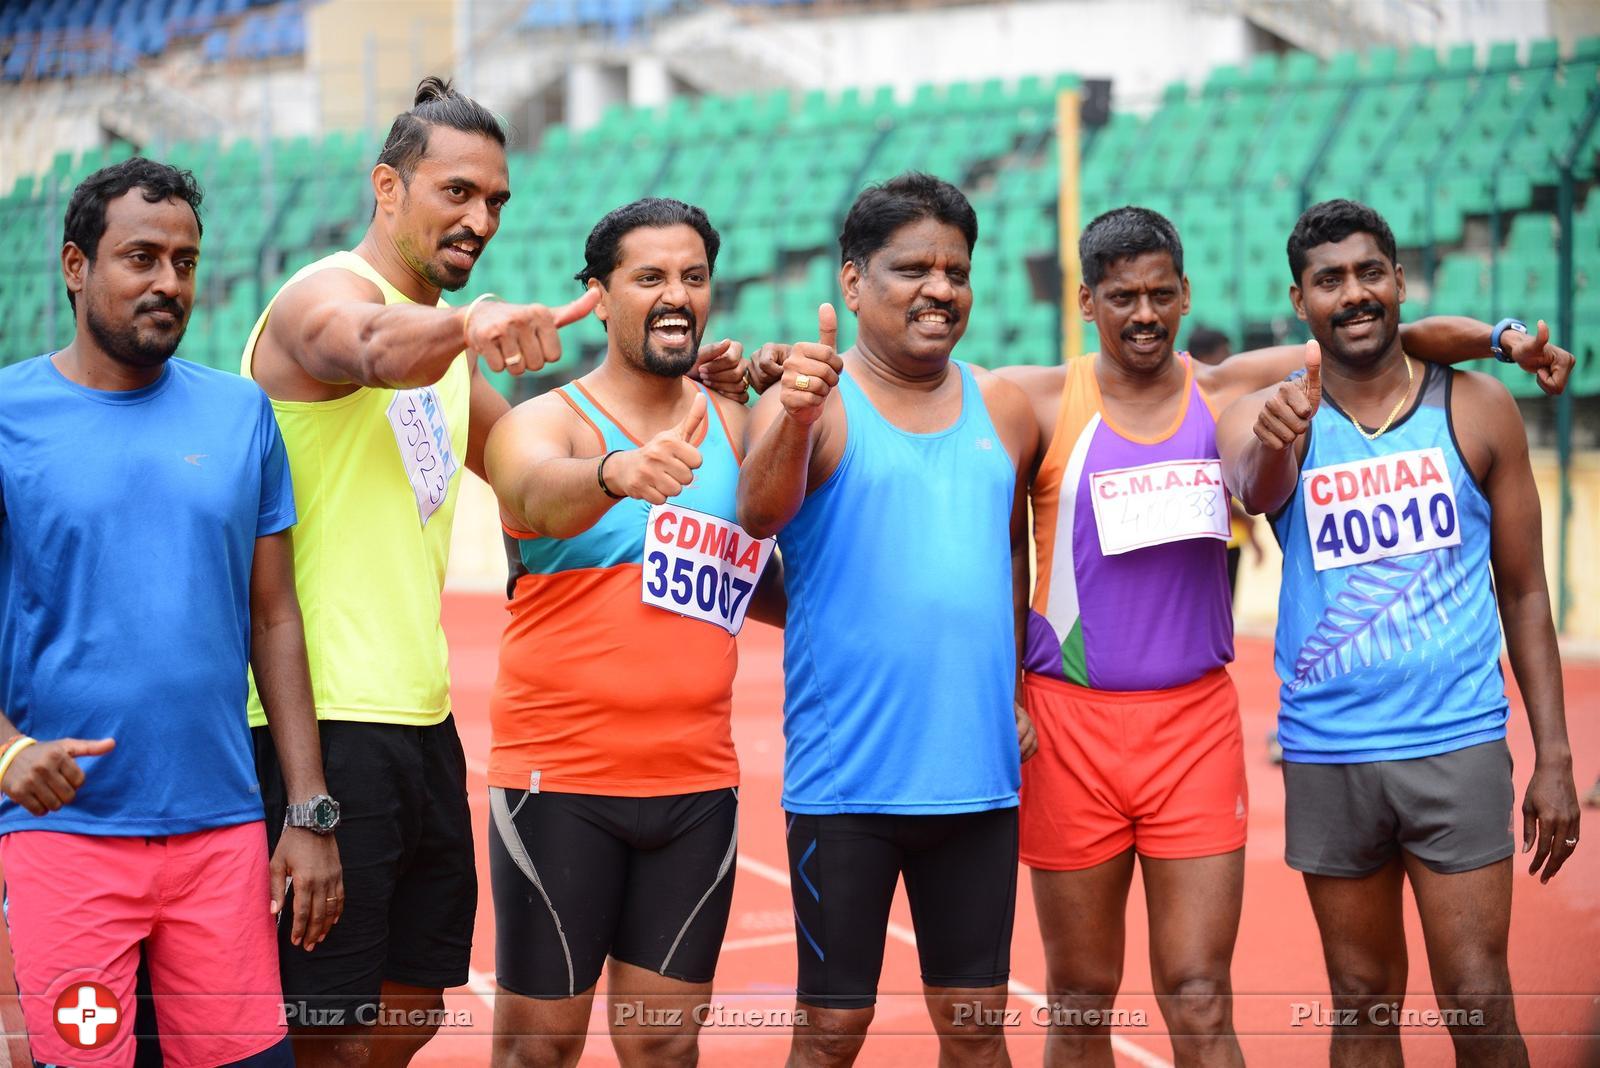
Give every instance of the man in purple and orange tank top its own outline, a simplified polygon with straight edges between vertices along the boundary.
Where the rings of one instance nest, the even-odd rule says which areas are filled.
[[[1125,903],[1138,854],[1149,906],[1154,989],[1180,1062],[1242,1064],[1232,1024],[1230,964],[1241,909],[1248,800],[1237,696],[1225,666],[1233,659],[1232,618],[1225,552],[1230,523],[1215,434],[1215,415],[1234,400],[1286,376],[1302,364],[1302,349],[1290,346],[1237,356],[1212,367],[1172,348],[1190,297],[1178,234],[1167,218],[1129,206],[1094,219],[1080,237],[1082,315],[1098,326],[1103,350],[1056,367],[1007,368],[1000,373],[1021,385],[1034,405],[1041,439],[1031,485],[1038,568],[1024,654],[1024,699],[1038,736],[1038,757],[1023,768],[1020,855],[1033,870],[1034,896],[1047,956],[1051,1017],[1047,1060],[1064,1056],[1110,1065],[1109,1012],[1122,973]],[[1439,363],[1489,355],[1490,327],[1470,320],[1435,318],[1406,330],[1408,352]],[[1515,355],[1523,367],[1565,377],[1572,357],[1528,341]]]

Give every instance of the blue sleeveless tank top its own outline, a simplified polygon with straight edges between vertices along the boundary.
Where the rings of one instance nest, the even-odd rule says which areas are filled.
[[[1454,371],[1430,364],[1414,409],[1375,441],[1367,441],[1326,394],[1314,421],[1298,490],[1272,523],[1284,556],[1275,656],[1280,692],[1279,735],[1286,760],[1313,763],[1347,763],[1418,758],[1504,738],[1508,709],[1500,663],[1501,635],[1490,570],[1490,506],[1460,452],[1449,413]]]
[[[541,538],[516,540],[520,565],[525,573],[542,574],[642,563],[645,527],[652,506],[646,501],[632,498],[616,502],[592,528],[569,539]],[[696,444],[702,456],[702,466],[695,471],[693,481],[670,502],[736,523],[736,500],[739,460],[709,393],[705,438]],[[606,451],[635,449],[639,446],[577,383],[557,390],[602,435]],[[694,384],[704,394],[705,386]]]
[[[962,408],[952,427],[926,435],[899,430],[877,411],[847,371],[839,377],[848,435],[839,466],[779,535],[788,601],[785,643],[785,810],[802,814],[885,813],[919,815],[981,811],[1017,805],[1020,774],[1013,708],[1016,664],[1009,529],[1016,475],[969,367],[956,362],[962,381]]]

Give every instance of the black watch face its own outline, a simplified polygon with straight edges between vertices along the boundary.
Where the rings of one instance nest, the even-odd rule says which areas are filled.
[[[331,829],[335,824],[338,815],[332,800],[325,799],[317,801],[312,810],[313,825],[320,829]]]

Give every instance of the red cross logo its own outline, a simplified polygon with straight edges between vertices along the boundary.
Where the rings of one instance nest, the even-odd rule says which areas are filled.
[[[110,1041],[117,1032],[122,1014],[116,998],[108,988],[96,982],[80,982],[67,987],[57,998],[54,1006],[53,1021],[58,1034],[73,1047],[86,1050],[99,1048]]]

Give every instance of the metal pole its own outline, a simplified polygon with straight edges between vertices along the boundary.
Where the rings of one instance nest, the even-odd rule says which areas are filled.
[[[1572,509],[1571,474],[1573,415],[1573,399],[1570,387],[1556,399],[1556,426],[1559,485],[1557,624],[1558,632],[1566,630],[1571,602],[1570,592],[1569,537]],[[1558,215],[1560,230],[1558,257],[1558,311],[1555,338],[1571,346],[1574,340],[1573,306],[1574,260],[1573,208],[1574,204],[1574,174],[1569,160],[1562,168],[1558,194]]]

